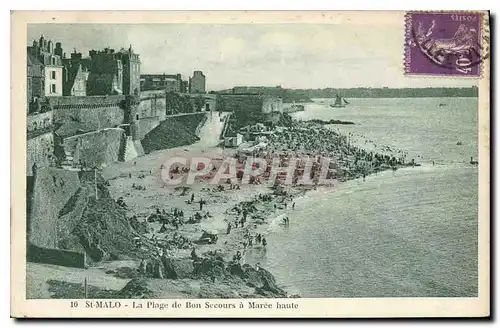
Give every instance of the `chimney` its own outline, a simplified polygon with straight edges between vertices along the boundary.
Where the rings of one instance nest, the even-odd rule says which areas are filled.
[[[63,50],[61,46],[61,42],[57,42],[55,45],[54,54],[60,56],[62,59],[63,55]]]
[[[80,53],[71,53],[71,60],[73,61],[77,60],[81,60],[82,58],[82,54]]]

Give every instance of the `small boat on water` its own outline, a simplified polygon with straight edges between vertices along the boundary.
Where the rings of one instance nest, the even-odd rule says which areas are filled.
[[[349,103],[346,99],[341,97],[338,95],[337,94],[335,98],[335,102],[332,106],[331,104],[330,107],[337,108],[341,108],[346,107]]]
[[[444,103],[441,103],[437,106],[442,107],[444,107],[448,105]]]

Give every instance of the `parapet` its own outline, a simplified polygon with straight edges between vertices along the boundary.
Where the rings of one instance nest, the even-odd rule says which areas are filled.
[[[48,99],[50,105],[53,109],[76,108],[108,107],[120,105],[125,99],[125,96],[121,95],[111,95],[107,96],[74,96],[52,97]]]

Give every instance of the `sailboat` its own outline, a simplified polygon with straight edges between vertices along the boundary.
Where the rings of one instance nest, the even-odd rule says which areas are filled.
[[[331,104],[330,107],[337,108],[341,108],[346,107],[349,103],[346,99],[341,97],[338,95],[337,94],[335,98],[335,102],[332,106]]]

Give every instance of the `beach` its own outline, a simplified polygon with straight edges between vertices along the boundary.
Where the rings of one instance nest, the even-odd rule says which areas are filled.
[[[286,219],[290,213],[294,211],[296,197],[303,196],[308,190],[333,188],[336,186],[306,186],[302,185],[282,186],[278,192],[267,184],[254,184],[237,186],[223,185],[217,188],[200,179],[191,185],[175,188],[163,184],[161,168],[166,159],[176,156],[190,157],[202,154],[209,157],[234,157],[237,151],[233,148],[224,148],[217,147],[223,123],[218,114],[214,112],[200,132],[200,141],[192,145],[166,150],[154,152],[131,162],[115,164],[107,167],[102,174],[107,183],[111,196],[115,199],[120,199],[126,204],[127,216],[148,227],[140,236],[145,240],[146,253],[156,253],[157,258],[166,253],[168,257],[182,261],[190,261],[195,257],[219,257],[228,264],[237,259],[238,265],[245,265],[248,254],[252,266],[259,266],[258,257],[264,258],[267,248],[262,239],[269,238],[270,227],[287,225]],[[270,158],[278,154],[283,157],[319,154],[323,156],[334,154],[338,155],[338,182],[358,178],[380,171],[390,169],[388,163],[394,160],[394,166],[405,166],[403,158],[396,159],[388,155],[377,165],[365,165],[377,160],[371,154],[349,144],[348,136],[340,135],[325,128],[318,123],[297,122],[294,126],[279,132],[269,141],[265,152],[252,154],[257,157]],[[215,233],[218,239],[216,243],[201,244],[197,242],[204,232]],[[159,217],[175,218],[179,223],[165,224],[153,219],[157,213]],[[333,138],[329,146],[325,147],[324,139],[329,135]],[[138,258],[133,263],[139,268],[144,259]],[[182,217],[177,219],[177,214],[182,212]],[[245,222],[241,222],[245,216]]]
[[[348,198],[347,208],[351,208],[351,190],[355,186],[363,204],[364,190],[375,188],[372,198],[377,199],[380,182],[389,187],[397,181],[404,184],[405,178],[395,179],[415,172],[424,178],[435,167],[428,162],[422,167],[411,155],[423,160],[416,152],[411,154],[393,144],[381,144],[352,132],[339,132],[332,121],[319,121],[295,120],[285,126],[274,127],[272,134],[266,133],[265,147],[248,151],[250,143],[236,148],[220,147],[220,136],[227,113],[210,113],[199,134],[199,141],[187,146],[153,152],[128,162],[111,164],[102,171],[102,184],[98,188],[108,196],[109,200],[118,203],[123,220],[129,221],[131,235],[117,238],[129,248],[120,252],[119,245],[103,245],[106,254],[102,260],[94,261],[88,270],[72,270],[62,287],[58,281],[41,282],[39,272],[60,276],[60,270],[47,265],[30,263],[27,270],[36,286],[46,284],[53,297],[64,296],[81,297],[81,285],[77,281],[88,280],[94,297],[109,298],[216,298],[239,297],[312,297],[323,292],[314,287],[314,294],[306,293],[303,284],[311,284],[311,280],[322,273],[328,264],[310,273],[307,268],[314,264],[295,263],[289,267],[282,259],[292,263],[303,257],[302,248],[312,247],[310,241],[321,237],[325,246],[330,242],[330,234],[356,224],[350,217],[366,220],[365,211],[342,212],[342,224],[337,226],[335,217],[329,219],[329,213],[338,210],[325,208],[326,204],[334,204]],[[170,158],[209,158],[217,166],[226,158],[242,158],[243,154],[271,163],[273,159],[279,158],[281,164],[290,165],[293,158],[299,158],[294,177],[305,169],[300,166],[300,159],[309,158],[316,164],[327,158],[334,158],[334,169],[327,172],[335,183],[327,185],[315,184],[309,185],[280,183],[278,187],[265,181],[245,184],[240,180],[215,183],[206,177],[196,177],[192,183],[176,186],[166,185],[164,180],[166,171],[163,167]],[[347,251],[342,249],[328,256],[338,260],[333,264],[340,273],[343,268],[336,266],[354,255],[339,256]],[[336,295],[358,295],[348,293],[352,288],[348,280],[330,292]],[[310,258],[321,256],[318,263],[323,263],[324,253],[315,245]],[[331,240],[342,240],[351,235],[348,229]],[[349,118],[354,127],[363,125],[364,121]],[[366,244],[362,242],[358,245],[351,245],[348,249],[356,249]],[[171,177],[183,175],[170,170]],[[382,214],[375,212],[370,215],[376,218]],[[208,242],[213,236],[217,236],[215,242]],[[133,242],[138,242],[137,248],[132,249]],[[287,250],[292,250],[295,255],[287,254]],[[288,276],[292,271],[299,275]]]

